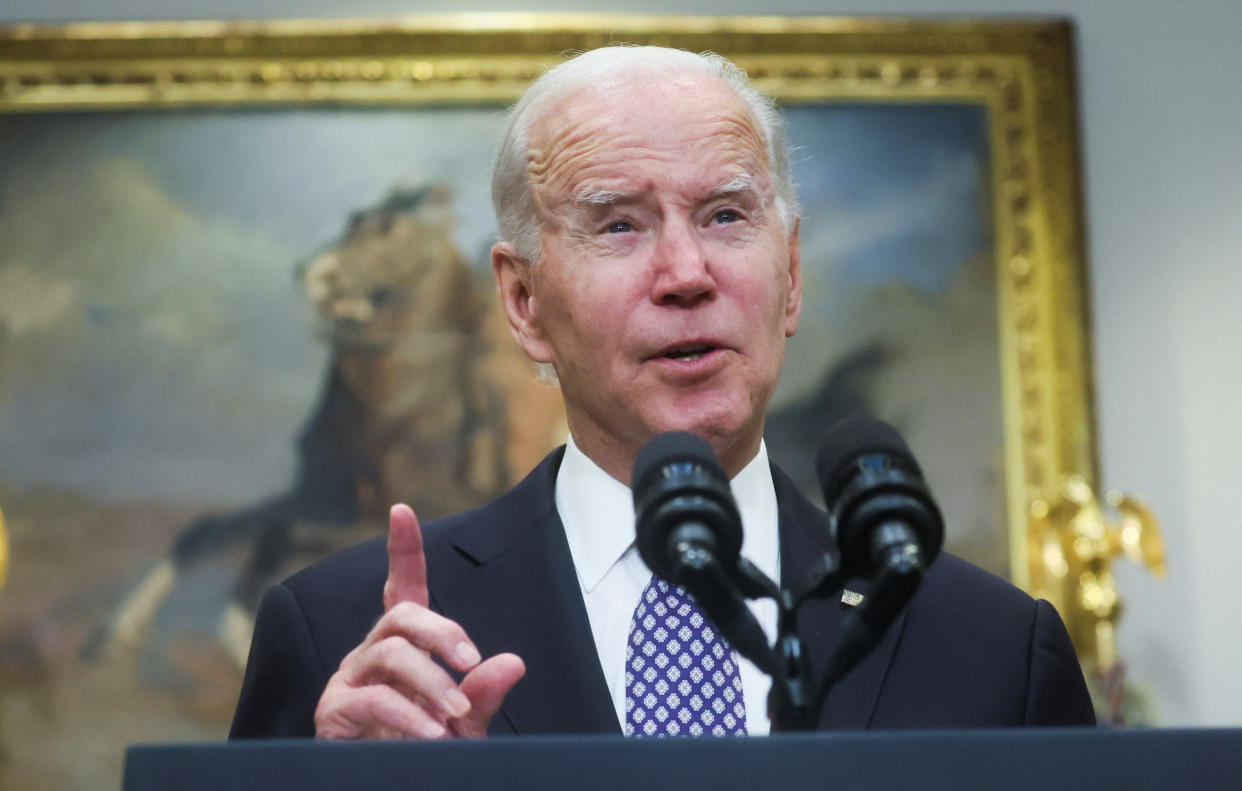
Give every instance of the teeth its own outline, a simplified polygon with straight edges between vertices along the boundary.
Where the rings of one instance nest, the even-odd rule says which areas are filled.
[[[712,350],[711,347],[702,346],[671,350],[664,356],[681,361],[691,361],[699,359]]]

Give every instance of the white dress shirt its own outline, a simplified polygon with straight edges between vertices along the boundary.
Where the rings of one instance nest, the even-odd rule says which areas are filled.
[[[630,489],[602,470],[577,447],[570,437],[557,477],[554,500],[564,526],[604,675],[620,725],[625,723],[625,661],[630,623],[640,595],[652,576],[635,547],[635,514]],[[762,442],[756,457],[730,482],[745,527],[742,554],[773,580],[779,580],[779,553],[777,503],[765,446]],[[746,658],[738,656],[749,735],[767,735],[771,725],[766,715],[766,700],[772,681]],[[776,603],[766,599],[747,602],[771,642],[775,637],[777,622]]]

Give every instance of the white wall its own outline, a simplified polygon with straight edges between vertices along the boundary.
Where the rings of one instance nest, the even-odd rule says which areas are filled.
[[[1242,565],[1242,476],[1232,476],[1242,444],[1242,351],[1242,320],[1234,315],[1242,294],[1242,92],[1242,1],[1190,0],[1177,6],[1164,0],[1101,0],[1039,3],[1032,0],[882,0],[821,3],[773,0],[761,6],[730,0],[632,0],[627,12],[709,14],[1009,14],[1070,16],[1077,22],[1100,457],[1104,484],[1144,496],[1164,521],[1172,578],[1161,583],[1128,568],[1118,574],[1129,609],[1121,630],[1122,653],[1130,662],[1130,676],[1153,687],[1166,724],[1242,724],[1242,624],[1233,575]],[[171,18],[389,16],[464,10],[457,3],[440,0],[224,0],[8,0],[0,10],[0,21]],[[469,10],[616,11],[616,4],[536,0],[520,5],[475,1]]]

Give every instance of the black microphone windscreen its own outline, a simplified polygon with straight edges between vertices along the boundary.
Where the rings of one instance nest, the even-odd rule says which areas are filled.
[[[837,423],[823,436],[817,456],[816,469],[817,477],[823,487],[825,500],[830,507],[849,476],[845,474],[860,457],[876,454],[882,454],[898,460],[921,477],[921,471],[906,442],[892,426],[875,418],[859,416],[848,418]]]
[[[636,459],[632,483],[637,547],[644,560],[652,570],[671,581],[680,582],[669,547],[670,537],[683,525],[694,523],[707,530],[716,546],[717,560],[730,565],[737,562],[742,542],[742,528],[727,476],[710,445],[697,436],[682,432],[670,432],[654,438],[641,450]]]
[[[637,496],[647,477],[671,463],[688,462],[698,464],[717,474],[719,478],[727,482],[728,478],[715,453],[706,441],[695,435],[685,432],[670,432],[660,435],[648,442],[640,451],[636,459],[631,484]]]

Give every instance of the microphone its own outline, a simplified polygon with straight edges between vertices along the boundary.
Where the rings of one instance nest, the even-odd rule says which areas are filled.
[[[638,453],[633,472],[632,489],[636,515],[636,543],[642,559],[653,572],[674,584],[682,585],[736,650],[770,675],[775,670],[775,656],[760,625],[746,606],[741,591],[740,553],[743,535],[741,520],[726,474],[710,446],[697,436],[683,432],[668,432],[653,439]]]
[[[942,516],[905,441],[892,426],[872,418],[851,418],[837,424],[825,435],[818,453],[816,471],[830,515],[832,534],[840,550],[844,568],[873,580],[864,600],[843,622],[840,641],[830,658],[815,710],[821,710],[828,690],[872,649],[914,594],[925,570],[940,552],[944,532]]]
[[[831,519],[833,535],[846,567],[870,579],[885,569],[925,569],[941,550],[944,532],[942,515],[923,479],[921,470],[901,435],[889,425],[876,419],[859,417],[845,420],[832,427],[822,440],[816,463],[817,475]]]
[[[632,479],[638,550],[648,567],[671,583],[682,584],[687,573],[713,564],[729,567],[738,561],[742,542],[741,520],[725,473],[711,447],[697,436],[684,432],[669,432],[656,437],[645,445],[636,458]]]

